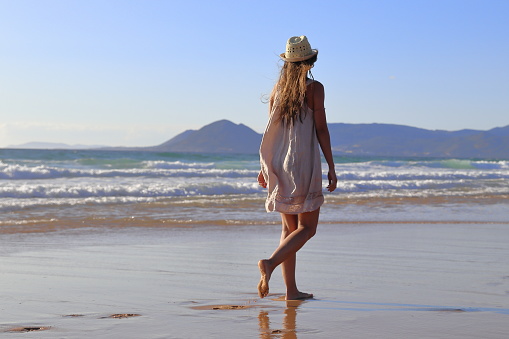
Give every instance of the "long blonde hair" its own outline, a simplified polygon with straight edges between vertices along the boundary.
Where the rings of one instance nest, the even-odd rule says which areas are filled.
[[[270,97],[270,102],[274,105],[278,106],[280,114],[279,118],[284,124],[294,123],[297,117],[302,123],[301,111],[306,95],[306,87],[307,75],[313,66],[317,59],[316,55],[313,57],[304,61],[294,62],[285,62],[280,71],[279,79],[275,85]],[[276,94],[277,96],[277,100],[275,100]]]

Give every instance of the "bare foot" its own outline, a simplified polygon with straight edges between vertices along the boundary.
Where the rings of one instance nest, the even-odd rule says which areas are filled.
[[[270,277],[269,269],[267,267],[268,265],[267,260],[260,260],[258,263],[259,268],[261,275],[260,281],[258,285],[258,293],[261,299],[267,296],[269,292],[269,286],[268,284]]]
[[[299,291],[297,294],[293,295],[288,295],[286,296],[286,300],[300,300],[313,298],[313,294],[309,293],[301,292]]]

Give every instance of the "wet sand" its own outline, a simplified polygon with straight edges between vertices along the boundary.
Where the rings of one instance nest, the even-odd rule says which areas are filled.
[[[315,294],[314,299],[299,302],[283,300],[284,287],[279,270],[273,274],[268,298],[258,299],[256,287],[259,279],[257,261],[270,255],[278,241],[279,226],[254,225],[138,228],[110,228],[74,229],[56,232],[0,234],[0,315],[0,337],[24,338],[23,331],[36,338],[365,338],[506,338],[509,327],[509,223],[380,223],[349,223],[320,225],[317,235],[298,253],[298,280],[301,290]]]

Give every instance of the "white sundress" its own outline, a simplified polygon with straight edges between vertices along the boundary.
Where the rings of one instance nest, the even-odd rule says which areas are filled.
[[[293,124],[280,121],[276,95],[265,132],[263,136],[260,148],[260,155],[261,169],[267,185],[268,193],[265,205],[267,212],[277,211],[286,214],[297,214],[316,210],[323,204],[321,160],[318,140],[316,134],[313,112],[304,101],[301,111],[301,119],[296,118]],[[307,81],[309,85],[313,81]]]

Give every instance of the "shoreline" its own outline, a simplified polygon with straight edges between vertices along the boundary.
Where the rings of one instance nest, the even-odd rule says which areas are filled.
[[[149,220],[134,217],[105,220],[105,219],[96,220],[92,219],[83,221],[72,220],[44,220],[38,219],[15,222],[9,220],[0,222],[0,236],[5,235],[41,234],[52,233],[62,234],[71,233],[100,233],[118,230],[129,229],[143,231],[171,229],[198,229],[202,228],[209,229],[231,229],[237,227],[253,227],[264,228],[279,227],[280,223],[276,214],[274,214],[275,220],[269,221],[248,222],[221,220]],[[406,220],[320,220],[318,226],[349,225],[423,225],[427,224],[434,225],[505,225],[509,225],[509,221],[483,220],[474,221],[462,220],[415,220],[410,219]]]
[[[31,233],[41,233],[76,229],[141,228],[210,227],[233,227],[243,225],[263,226],[268,225],[279,225],[280,219],[278,213],[267,213],[263,207],[264,197],[260,196],[256,198],[246,195],[224,195],[219,196],[176,198],[164,199],[151,202],[125,203],[114,203],[101,205],[89,204],[38,206],[28,206],[20,210],[4,211],[0,216],[0,234]],[[410,198],[406,197],[368,198],[351,198],[336,196],[327,196],[320,214],[320,224],[365,224],[385,223],[390,224],[415,223],[419,224],[426,223],[499,223],[504,224],[509,223],[507,216],[508,199],[503,196],[449,197]]]
[[[251,227],[268,228],[277,226],[279,228],[280,223],[279,221],[244,224],[237,222],[231,222],[217,223],[213,221],[193,222],[168,222],[154,221],[148,226],[144,220],[123,220],[117,221],[118,225],[113,225],[104,226],[103,223],[88,224],[78,223],[71,223],[67,221],[55,221],[46,225],[36,220],[32,222],[23,223],[21,228],[20,225],[8,226],[0,224],[0,235],[44,234],[49,233],[65,234],[69,232],[97,233],[125,229],[130,229],[143,231],[147,231],[161,229],[192,229],[209,228],[213,229],[218,228]],[[382,220],[356,220],[352,221],[320,221],[318,226],[345,225],[452,225],[509,225],[509,221],[473,221],[451,220],[444,221],[424,220],[394,220],[390,221]]]

